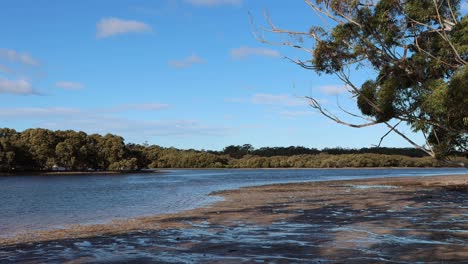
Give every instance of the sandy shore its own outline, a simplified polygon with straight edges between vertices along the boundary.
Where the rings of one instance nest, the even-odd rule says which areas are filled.
[[[71,226],[67,229],[30,233],[0,240],[0,262],[63,262],[84,263],[100,261],[109,262],[122,261],[140,263],[148,262],[177,263],[195,262],[206,263],[246,263],[263,262],[288,263],[292,262],[371,263],[458,262],[462,263],[468,259],[468,174],[449,176],[392,178],[286,184],[244,188],[237,190],[214,193],[226,199],[207,207],[174,214],[140,218],[103,225],[81,226]]]

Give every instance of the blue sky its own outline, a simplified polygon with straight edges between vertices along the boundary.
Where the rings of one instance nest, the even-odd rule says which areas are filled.
[[[348,95],[342,91],[342,85],[336,78],[301,69],[283,57],[308,58],[307,54],[285,48],[261,43],[254,38],[249,13],[257,26],[266,24],[262,13],[267,10],[273,22],[280,27],[297,30],[305,30],[321,22],[303,1],[233,0],[118,0],[44,1],[6,0],[0,4],[0,37],[0,126],[21,130],[32,127],[82,130],[89,133],[114,133],[124,136],[128,142],[157,144],[168,147],[207,149],[221,149],[226,145],[250,143],[256,147],[300,145],[311,147],[368,147],[377,143],[387,130],[384,126],[361,129],[354,129],[335,124],[315,112],[301,97],[312,96],[320,100],[324,106],[338,113],[336,102],[351,111],[357,110]],[[408,147],[408,143],[393,134],[384,141],[383,146]],[[372,77],[372,72],[355,72],[354,78],[359,81]],[[422,137],[411,135],[420,143]],[[408,129],[402,130],[411,136]]]

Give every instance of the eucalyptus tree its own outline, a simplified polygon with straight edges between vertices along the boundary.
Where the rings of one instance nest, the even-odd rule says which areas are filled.
[[[38,128],[39,129],[28,129],[21,132],[17,145],[24,150],[31,161],[23,163],[23,167],[26,169],[38,170],[49,169],[53,167],[56,163],[55,158],[55,148],[59,140],[54,132],[50,130]]]
[[[15,169],[16,163],[16,148],[15,143],[19,134],[13,129],[4,128],[0,128],[0,171],[11,171]]]
[[[324,108],[316,98],[306,97],[312,107],[328,118],[340,124],[360,128],[383,124],[389,128],[388,133],[395,132],[414,146],[424,151],[432,157],[444,159],[454,151],[467,152],[468,108],[468,15],[462,15],[460,0],[303,0],[314,15],[319,16],[324,24],[320,26],[311,26],[309,30],[304,32],[276,27],[266,15],[267,26],[255,32],[258,39],[266,43],[291,47],[305,52],[304,58],[288,58],[302,68],[314,71],[319,74],[332,74],[339,78],[353,97],[361,113],[355,113],[339,106],[352,120],[361,119],[361,123],[351,122]],[[423,144],[419,144],[401,131],[399,126],[402,122],[408,124],[414,132],[422,133],[427,141]],[[364,82],[356,82],[352,75],[363,68],[375,72],[373,76]],[[279,41],[273,40],[279,35],[286,38]],[[265,32],[274,34],[264,38]]]
[[[107,134],[99,140],[98,144],[99,154],[99,158],[102,162],[103,169],[107,169],[113,164],[123,160],[126,158],[127,152],[126,146],[122,137],[115,135],[111,134]]]

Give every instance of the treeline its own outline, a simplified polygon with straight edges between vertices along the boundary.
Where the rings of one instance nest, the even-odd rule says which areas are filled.
[[[63,131],[53,131],[45,129],[28,129],[22,132],[18,132],[12,129],[4,128],[0,130],[0,172],[66,170],[77,171],[100,170],[132,171],[151,168],[319,168],[358,167],[430,167],[446,165],[427,157],[415,149],[388,148],[352,149],[332,148],[320,150],[301,147],[282,147],[254,149],[249,143],[241,146],[228,146],[222,151],[212,151],[182,150],[174,148],[165,148],[154,145],[125,144],[123,137],[110,134],[105,135],[91,134],[69,130]],[[466,157],[459,157],[462,161],[466,163]]]
[[[58,167],[64,168],[68,170],[137,170],[143,164],[139,164],[138,154],[132,151],[131,145],[126,145],[123,138],[115,135],[108,134],[104,136],[96,134],[89,135],[83,132],[77,132],[69,130],[65,131],[53,131],[45,129],[28,129],[22,132],[18,132],[12,129],[5,128],[0,130],[0,170],[5,171],[32,171],[51,170]]]
[[[301,146],[279,147],[264,147],[257,149],[253,148],[253,146],[249,144],[245,144],[243,145],[232,145],[225,148],[220,152],[211,152],[217,154],[225,154],[235,158],[240,158],[246,155],[252,155],[264,157],[283,156],[291,156],[309,154],[313,155],[320,154],[342,155],[345,154],[374,154],[397,155],[401,155],[411,157],[424,157],[428,156],[424,151],[414,148],[388,148],[384,147],[366,148],[357,149],[335,148],[325,148],[321,150],[314,148],[308,148]]]

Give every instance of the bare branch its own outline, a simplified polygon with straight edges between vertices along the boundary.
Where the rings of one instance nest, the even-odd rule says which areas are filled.
[[[441,28],[438,29],[428,24],[423,23],[412,18],[408,16],[406,16],[407,19],[412,22],[418,25],[425,27],[429,29],[428,32],[434,32],[438,34],[451,48],[455,56],[457,61],[463,65],[466,65],[467,63],[466,61],[462,59],[459,53],[451,41],[448,37],[446,33],[446,31],[451,29],[446,28],[442,22],[437,6],[435,6],[438,16],[439,23],[441,27]]]
[[[322,8],[313,3],[309,0],[304,0],[306,4],[307,4],[314,10],[319,13],[323,14],[327,17],[340,24],[341,24],[344,22],[337,19],[336,18],[329,10],[330,9],[324,10]],[[354,20],[352,18],[337,10],[334,10],[335,13],[346,21],[353,24],[357,25],[358,27],[362,27],[362,25]]]
[[[382,142],[385,137],[389,135],[392,131],[394,131],[397,126],[401,123],[401,121],[399,122],[392,127],[391,128],[387,133],[382,136],[380,140],[378,145],[373,145],[376,147],[380,147]]]
[[[309,100],[310,104],[311,107],[318,110],[321,114],[335,122],[344,125],[355,128],[359,128],[371,126],[375,125],[380,123],[377,121],[373,121],[368,123],[360,124],[354,124],[346,122],[340,119],[325,109],[324,110],[321,106],[314,98],[306,96],[305,98]]]
[[[388,122],[384,122],[389,128],[393,128],[392,132],[393,131],[399,135],[416,148],[419,149],[420,149],[432,157],[435,157],[435,153],[431,150],[433,149],[427,149],[422,146],[419,145],[405,135],[397,129],[392,127]]]
[[[353,92],[358,95],[362,95],[362,94],[359,88],[356,86],[355,85],[343,71],[340,71],[340,72],[336,74],[336,76],[352,89]],[[363,99],[367,101],[366,102],[378,112],[382,113],[382,110],[371,100],[367,97],[366,96],[362,96]]]
[[[448,5],[452,18],[454,22],[454,24],[458,23],[459,22],[457,18],[454,13],[451,3],[451,1],[449,0],[447,1]]]
[[[442,29],[441,31],[447,43],[452,49],[458,61],[465,65],[467,64],[467,62],[463,60],[457,50],[452,43],[447,35],[446,31],[450,31],[452,29],[450,28],[446,28],[446,25],[444,24],[440,15],[439,8],[437,5],[437,0],[433,0],[439,23]]]
[[[364,116],[352,113],[351,112],[347,110],[342,107],[341,106],[338,101],[337,99],[337,105],[340,110],[349,115],[357,118],[363,119],[369,121],[373,121],[372,119],[365,117]]]
[[[433,59],[437,60],[437,61],[442,63],[450,67],[455,69],[459,67],[456,65],[451,64],[443,60],[439,57],[434,56],[434,55],[424,49],[421,48],[419,44],[419,37],[415,37],[415,42],[416,48],[420,51],[424,53]]]
[[[345,30],[353,30],[347,34],[341,34],[339,30],[332,34],[322,33],[323,28],[317,27],[307,32],[296,31],[279,28],[273,23],[267,13],[264,14],[268,27],[260,27],[260,31],[288,37],[288,40],[274,42],[268,41],[258,34],[254,34],[259,42],[281,46],[285,46],[301,50],[315,58],[314,45],[320,45],[325,44],[329,41],[343,49],[343,53],[331,53],[319,58],[326,60],[331,56],[336,56],[339,64],[330,66],[325,63],[315,65],[316,61],[309,59],[303,60],[299,59],[285,58],[302,68],[322,72],[333,73],[348,87],[351,94],[366,102],[371,108],[373,113],[383,113],[383,109],[377,104],[378,99],[370,98],[361,93],[361,88],[350,79],[350,68],[357,68],[364,65],[367,60],[370,64],[370,68],[379,71],[378,80],[374,80],[376,85],[387,84],[385,78],[394,78],[391,73],[400,74],[398,70],[392,72],[393,67],[398,67],[405,72],[409,78],[416,78],[414,84],[423,90],[423,74],[411,67],[419,64],[411,62],[415,53],[419,53],[426,56],[440,65],[448,72],[467,64],[452,41],[450,32],[459,22],[450,0],[448,0],[448,8],[444,1],[432,0],[436,15],[430,16],[430,22],[423,22],[415,20],[407,15],[406,10],[400,9],[397,19],[402,19],[401,24],[397,23],[395,25],[399,31],[393,41],[388,41],[387,35],[374,29],[367,23],[359,23],[356,19],[355,1],[352,6],[347,0],[343,4],[339,1],[325,0],[318,1],[308,0],[303,0],[325,24],[331,23],[353,25]],[[393,127],[388,121],[384,122],[348,111],[337,103],[339,109],[350,116],[362,119],[368,122],[361,124],[357,124],[343,120],[324,108],[313,97],[304,97],[309,100],[310,106],[332,121],[349,127],[360,128],[383,123],[391,129],[380,139],[379,147],[385,137],[393,131],[415,147],[435,158],[435,155],[426,135],[430,130],[437,143],[441,143],[434,128],[457,132],[452,128],[437,119],[432,120],[427,115],[418,114],[421,109],[417,104],[410,102],[400,104],[396,99],[392,101],[395,111],[392,117],[398,121]],[[396,128],[402,121],[413,125],[417,122],[425,128],[420,129],[426,140],[425,146],[416,143]],[[450,55],[445,57],[427,50],[420,35],[425,35],[430,38],[439,38],[448,45]],[[362,7],[372,10],[378,1],[364,0],[357,3],[358,9]],[[311,46],[304,44],[306,40],[310,40]],[[390,71],[384,72],[382,67],[388,67]],[[411,101],[417,97],[408,96]],[[377,91],[383,87],[377,86]],[[403,8],[404,3],[398,7]]]

